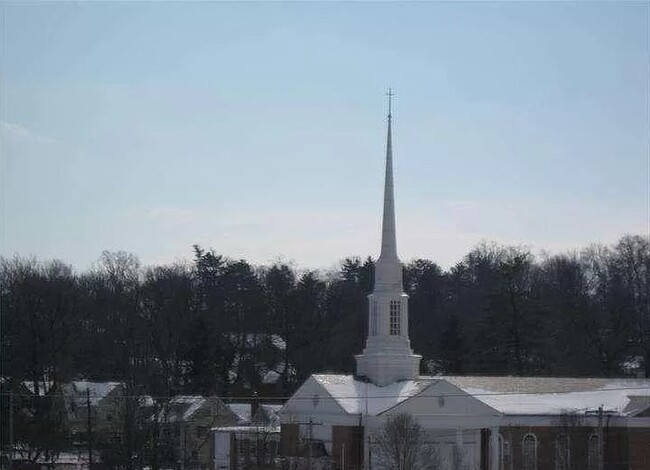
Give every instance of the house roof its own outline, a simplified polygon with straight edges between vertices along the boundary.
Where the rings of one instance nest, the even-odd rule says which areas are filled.
[[[386,386],[380,387],[372,383],[358,380],[351,375],[318,374],[312,376],[345,411],[350,414],[367,413],[371,415],[376,415],[402,402],[419,393],[436,380],[430,377],[423,377],[417,380],[411,380],[396,382]]]
[[[38,395],[41,396],[45,395],[46,391],[48,391],[52,388],[53,384],[51,381],[38,381]],[[24,386],[30,393],[35,394],[35,389],[33,381],[22,381]]]
[[[647,396],[639,396],[629,395],[628,397],[630,400],[626,407],[623,409],[623,414],[630,416],[637,416],[645,412],[650,409],[650,397],[646,395]]]
[[[164,409],[160,411],[159,417],[164,417],[167,422],[175,422],[188,420],[203,406],[206,401],[206,398],[201,396],[176,396],[169,401],[169,409],[166,413]]]
[[[116,388],[121,384],[118,382],[100,382],[78,381],[74,381],[64,384],[62,387],[64,394],[74,398],[75,404],[82,406],[86,404],[86,390],[88,390],[91,405],[95,406],[110,394]]]
[[[237,415],[240,424],[247,424],[251,423],[252,419],[252,408],[250,403],[228,403],[227,405],[230,410]]]
[[[601,405],[604,411],[631,416],[646,408],[650,399],[650,379],[566,378],[538,377],[484,377],[462,376],[443,376],[439,378],[448,382],[503,414],[512,415],[560,415],[568,412],[579,413],[598,410]]]
[[[204,418],[203,413],[212,416],[213,419],[223,419],[228,422],[236,422],[237,418],[235,414],[230,410],[226,406],[217,396],[183,395],[179,395],[170,399],[168,403],[156,414],[154,418],[167,423],[187,422]]]

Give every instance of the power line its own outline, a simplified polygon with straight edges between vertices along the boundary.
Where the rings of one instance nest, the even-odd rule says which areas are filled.
[[[650,397],[650,380],[644,379],[649,381],[649,385],[642,387],[614,387],[603,389],[584,390],[572,389],[557,391],[522,391],[504,392],[450,393],[427,395],[427,397],[434,398],[444,397],[491,396],[534,395],[560,395],[568,393],[592,393],[616,391],[643,390],[648,391],[648,395],[642,395]],[[314,397],[276,396],[263,397],[257,396],[223,396],[213,395],[198,396],[188,395],[155,395],[143,394],[141,395],[127,395],[111,396],[111,398],[154,399],[166,399],[183,398],[189,401],[216,397],[226,403],[234,400],[249,401],[265,401],[310,400]],[[393,394],[379,395],[330,395],[335,399],[362,399],[413,398],[425,389],[410,395]],[[37,397],[82,397],[81,395],[72,393],[68,394],[60,393],[46,393]],[[14,397],[34,397],[38,395],[13,393]],[[110,395],[89,394],[91,398],[104,398]],[[11,392],[0,392],[1,396],[9,396]]]

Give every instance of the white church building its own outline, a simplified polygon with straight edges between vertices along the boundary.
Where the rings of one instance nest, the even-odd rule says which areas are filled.
[[[391,105],[389,100],[383,216],[380,255],[376,263],[374,291],[368,296],[368,332],[364,350],[356,358],[356,375],[314,374],[298,389],[281,410],[282,453],[287,457],[314,465],[320,455],[334,468],[342,470],[385,468],[373,446],[387,419],[398,414],[408,414],[417,421],[426,436],[425,444],[435,450],[437,460],[429,468],[480,470],[603,470],[611,469],[650,470],[650,379],[607,379],[444,376],[420,376],[421,357],[412,351],[409,340],[408,295],[403,291],[402,266],[397,253],[394,199],[391,122]]]

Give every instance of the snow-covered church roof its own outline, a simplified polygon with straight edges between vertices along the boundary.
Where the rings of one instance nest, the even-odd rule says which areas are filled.
[[[597,411],[601,406],[603,411],[623,416],[635,416],[650,409],[650,379],[608,379],[576,378],[524,377],[422,376],[415,380],[398,381],[386,386],[378,386],[370,382],[360,380],[351,375],[327,374],[314,374],[291,399],[299,408],[308,409],[312,407],[312,402],[330,396],[346,414],[362,414],[377,416],[418,396],[465,397],[475,399],[501,415],[547,415],[558,416],[570,413],[583,414]]]
[[[650,379],[581,378],[525,377],[485,377],[463,376],[446,376],[441,378],[496,410],[507,415],[561,415],[567,413],[575,413],[582,414],[586,412],[595,411],[602,407],[605,412],[613,412],[617,414],[632,416],[650,407]]]
[[[370,415],[377,415],[389,409],[419,393],[437,379],[429,377],[424,377],[420,379],[395,382],[389,385],[381,387],[369,382],[356,379],[351,375],[323,374],[316,374],[312,376],[345,411],[350,414],[366,413]]]

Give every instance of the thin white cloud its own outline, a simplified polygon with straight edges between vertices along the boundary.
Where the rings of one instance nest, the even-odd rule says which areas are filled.
[[[26,127],[18,124],[5,121],[1,121],[3,138],[11,139],[12,140],[26,142],[51,143],[55,143],[58,142],[54,139],[42,136],[36,134]]]
[[[293,261],[302,268],[316,268],[329,267],[338,260],[350,255],[377,256],[380,248],[381,225],[380,214],[349,209],[339,210],[225,210],[171,206],[137,208],[129,212],[130,232],[143,239],[142,246],[134,246],[133,250],[142,255],[145,263],[192,258],[191,246],[196,243],[205,248],[212,247],[222,254],[232,258],[244,258],[254,263],[268,264],[280,258]],[[457,263],[475,246],[485,240],[503,244],[528,246],[536,255],[544,250],[556,253],[586,246],[595,241],[612,243],[625,233],[639,233],[638,214],[621,211],[615,216],[605,217],[601,210],[575,201],[564,208],[552,203],[538,204],[533,207],[526,201],[511,202],[462,200],[443,202],[436,205],[405,209],[398,213],[398,247],[402,260],[406,262],[415,258],[428,258],[447,268]],[[554,232],[550,227],[560,227]]]
[[[19,139],[28,139],[31,135],[29,131],[26,127],[13,123],[5,122],[7,121],[2,121],[2,126],[3,134],[8,137],[11,137]]]

